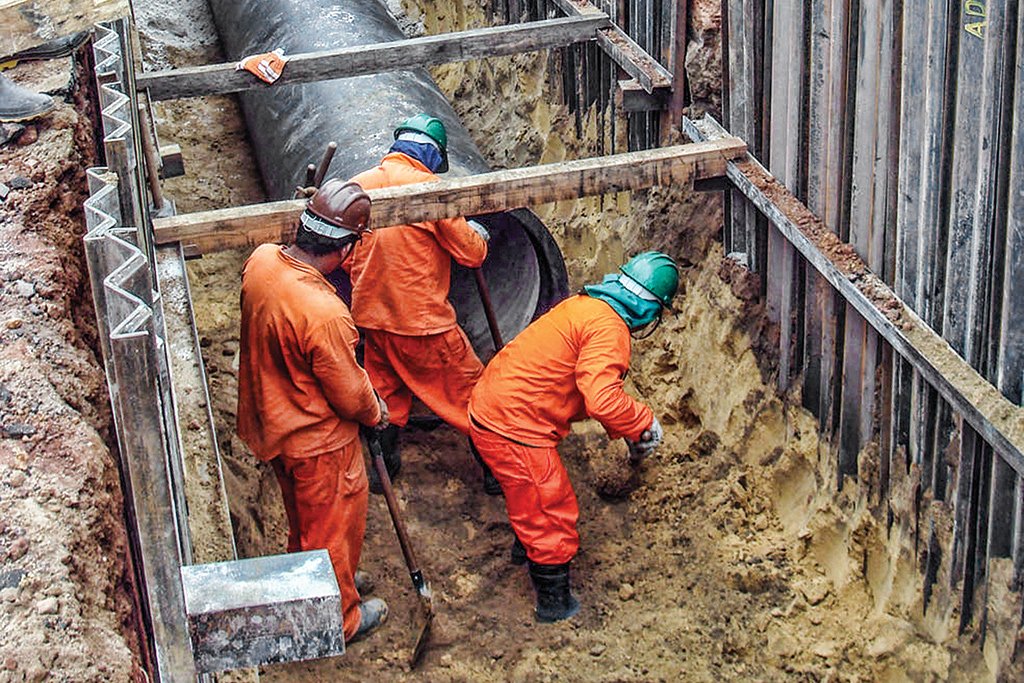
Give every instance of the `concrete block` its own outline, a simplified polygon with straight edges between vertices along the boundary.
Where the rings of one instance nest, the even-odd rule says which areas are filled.
[[[343,654],[345,649],[340,594],[327,550],[305,552],[183,567],[181,571],[188,623],[197,672],[209,673],[264,664],[313,659]]]

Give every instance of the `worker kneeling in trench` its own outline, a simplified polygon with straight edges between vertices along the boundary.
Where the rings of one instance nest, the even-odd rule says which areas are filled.
[[[295,242],[286,247],[267,243],[257,248],[243,266],[237,432],[258,459],[270,462],[280,483],[289,529],[287,548],[289,552],[327,548],[340,589],[345,641],[365,635],[385,621],[388,605],[378,597],[361,603],[356,574],[365,534],[368,499],[368,485],[359,436],[359,424],[384,430],[388,425],[388,407],[377,395],[354,353],[359,336],[348,308],[325,276],[339,268],[368,229],[371,200],[359,185],[331,179],[308,202],[297,229]]]
[[[661,443],[664,431],[650,408],[629,396],[622,388],[630,361],[631,335],[659,323],[663,309],[669,308],[679,285],[678,265],[668,256],[658,252],[645,252],[633,258],[615,274],[607,275],[601,284],[588,286],[577,296],[570,297],[533,322],[490,361],[472,393],[469,406],[471,439],[503,489],[508,515],[516,537],[511,554],[518,565],[528,559],[530,576],[536,592],[536,619],[544,623],[569,618],[577,613],[580,605],[570,590],[569,566],[579,547],[577,499],[555,446],[569,433],[570,423],[591,417],[602,423],[611,438],[626,437],[633,462],[639,461]]]

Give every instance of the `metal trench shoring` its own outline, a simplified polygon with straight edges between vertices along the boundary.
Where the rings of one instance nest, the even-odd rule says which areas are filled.
[[[188,529],[176,416],[166,353],[166,335],[154,268],[155,253],[147,221],[148,210],[142,185],[133,68],[126,18],[97,27],[94,49],[107,166],[87,169],[90,194],[84,205],[87,228],[84,243],[117,438],[120,470],[136,579],[138,583],[151,673],[159,680],[190,680],[195,678],[179,573],[181,565],[190,563],[192,549]]]

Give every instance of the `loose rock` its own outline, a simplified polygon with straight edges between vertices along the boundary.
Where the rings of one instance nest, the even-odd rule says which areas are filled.
[[[56,614],[59,610],[59,603],[57,599],[53,597],[48,597],[40,600],[36,603],[36,611],[40,614]]]
[[[25,555],[29,548],[30,544],[28,540],[24,538],[19,538],[12,543],[8,553],[8,557],[13,560],[19,559]]]
[[[36,433],[36,429],[31,425],[23,423],[13,423],[0,428],[3,434],[3,435],[9,438],[15,438],[34,435]]]
[[[14,285],[17,295],[23,298],[31,298],[36,292],[35,285],[30,282],[23,280],[19,280],[14,283]]]
[[[828,580],[823,578],[817,578],[800,588],[801,593],[810,605],[818,605],[827,597],[830,592],[830,588]]]

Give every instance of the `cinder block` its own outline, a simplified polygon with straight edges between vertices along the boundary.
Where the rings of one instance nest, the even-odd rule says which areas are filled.
[[[313,551],[201,565],[182,566],[181,571],[190,634],[197,673],[209,673],[264,664],[313,659],[344,654],[345,649],[339,588],[326,550]]]

